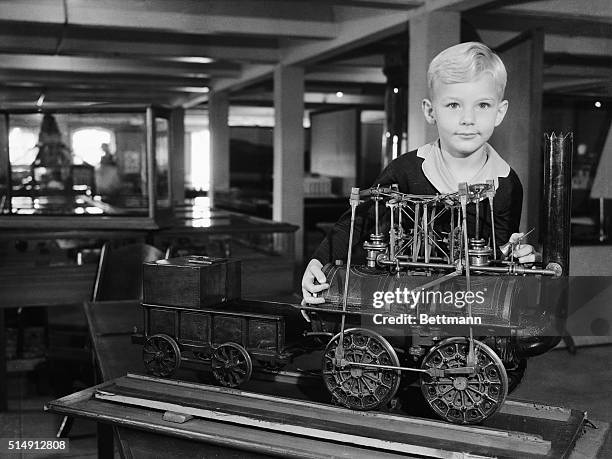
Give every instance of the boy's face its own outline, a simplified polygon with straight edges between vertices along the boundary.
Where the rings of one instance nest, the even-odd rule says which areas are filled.
[[[488,73],[484,73],[476,79],[468,82],[448,84],[435,80],[432,92],[432,100],[424,99],[422,106],[425,117],[430,124],[436,124],[442,148],[454,157],[467,157],[480,149],[488,141],[494,130],[502,121],[507,110],[508,104],[506,100],[500,101],[493,76]]]

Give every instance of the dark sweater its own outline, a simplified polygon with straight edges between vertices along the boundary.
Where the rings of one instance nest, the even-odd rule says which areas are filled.
[[[494,200],[494,211],[496,242],[498,246],[507,242],[511,234],[519,231],[523,194],[522,186],[515,170],[511,169],[507,177],[499,177],[499,183]],[[402,155],[390,163],[375,180],[374,185],[388,186],[392,184],[398,184],[400,193],[435,195],[440,193],[425,176],[422,169],[423,158],[418,157],[415,150]],[[347,210],[338,220],[327,237],[323,240],[312,256],[323,264],[337,260],[346,260],[349,236],[351,211]],[[357,206],[353,239],[352,263],[365,264],[365,252],[362,245],[374,231],[374,207],[372,199]],[[487,241],[491,235],[491,226],[488,199],[480,203],[480,235]],[[467,211],[467,224],[469,238],[474,236],[476,215],[475,204],[469,204]],[[389,224],[388,208],[380,204],[379,208],[380,214],[379,219],[381,231],[388,236]],[[435,227],[448,228],[448,219],[438,219]]]

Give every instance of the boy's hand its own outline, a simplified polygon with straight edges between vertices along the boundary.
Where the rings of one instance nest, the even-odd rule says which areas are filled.
[[[313,296],[316,294],[330,287],[326,282],[326,278],[321,269],[323,266],[319,260],[312,259],[306,267],[302,280],[302,292],[303,296],[302,305],[311,304],[320,304],[325,302],[324,298]],[[315,279],[319,283],[315,285]]]
[[[513,254],[514,258],[521,264],[527,264],[536,262],[541,260],[541,255],[537,253],[532,245],[528,244],[522,244],[518,241],[523,237],[524,233],[522,232],[520,233],[514,233],[510,236],[509,243],[515,244]]]

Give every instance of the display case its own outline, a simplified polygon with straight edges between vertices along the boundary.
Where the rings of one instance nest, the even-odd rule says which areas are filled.
[[[171,153],[173,136],[170,110],[157,107],[144,107],[139,109],[91,110],[57,110],[53,112],[21,112],[1,113],[0,142],[0,228],[38,228],[42,226],[48,229],[157,229],[172,217]]]

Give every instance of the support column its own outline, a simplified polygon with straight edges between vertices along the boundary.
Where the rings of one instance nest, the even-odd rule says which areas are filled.
[[[182,108],[174,108],[171,113],[170,120],[170,130],[171,134],[170,143],[170,158],[169,156],[171,171],[171,194],[173,203],[180,205],[184,203],[185,195],[185,131],[184,124],[185,110]]]
[[[273,219],[297,225],[299,229],[295,234],[295,251],[296,265],[300,266],[303,258],[304,216],[303,182],[304,172],[304,136],[303,127],[304,105],[304,72],[302,67],[290,67],[278,66],[274,72],[274,107],[275,111],[274,144],[273,213]]]
[[[434,126],[429,125],[424,119],[421,108],[422,99],[428,97],[427,75],[427,69],[432,58],[444,49],[460,42],[460,12],[431,12],[411,19],[409,25],[409,51],[408,88],[408,151],[412,150],[437,138],[437,132]]]
[[[220,93],[211,93],[208,104],[209,110],[210,150],[210,158],[209,162],[210,178],[209,197],[211,206],[214,206],[214,196],[216,191],[225,191],[229,189],[229,128],[228,124],[229,102],[227,93],[222,92]]]
[[[405,46],[400,46],[395,49],[387,51],[385,55],[385,64],[383,71],[387,79],[385,94],[385,126],[383,136],[383,144],[382,165],[383,169],[390,162],[406,151],[405,139],[407,138],[407,88],[408,54]]]

